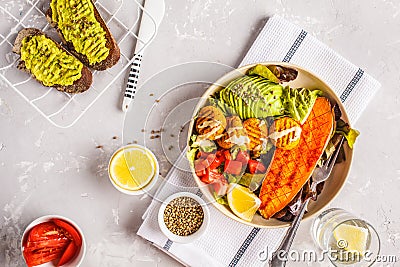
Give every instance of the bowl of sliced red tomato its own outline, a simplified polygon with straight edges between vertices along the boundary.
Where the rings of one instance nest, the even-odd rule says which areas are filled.
[[[86,246],[85,240],[82,231],[75,222],[62,216],[54,215],[47,215],[37,219],[28,225],[23,234],[21,242],[21,250],[26,263],[28,267],[39,266],[48,266],[65,267],[80,266],[85,254]]]

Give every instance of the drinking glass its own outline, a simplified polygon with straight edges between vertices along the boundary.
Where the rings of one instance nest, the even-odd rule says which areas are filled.
[[[378,234],[371,224],[342,209],[337,208],[333,208],[325,211],[318,216],[314,221],[312,227],[312,233],[315,243],[322,249],[324,254],[329,258],[333,265],[338,267],[345,266],[370,266],[375,262],[380,250],[380,240]]]

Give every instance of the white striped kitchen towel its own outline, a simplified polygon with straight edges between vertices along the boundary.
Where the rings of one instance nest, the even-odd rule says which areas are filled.
[[[167,239],[160,231],[157,220],[157,213],[162,201],[175,192],[184,191],[190,191],[201,196],[201,192],[196,186],[188,167],[188,161],[182,156],[171,170],[166,178],[166,182],[160,188],[151,204],[143,217],[144,221],[137,233],[185,265],[192,266],[260,266],[266,265],[265,256],[266,251],[274,251],[279,244],[285,232],[285,229],[260,229],[242,225],[226,217],[209,204],[211,219],[209,227],[205,235],[191,244],[176,244]],[[240,65],[266,61],[281,61],[294,63],[312,71],[328,84],[340,97],[345,106],[352,123],[356,121],[380,86],[379,82],[339,55],[305,31],[278,16],[270,18]]]

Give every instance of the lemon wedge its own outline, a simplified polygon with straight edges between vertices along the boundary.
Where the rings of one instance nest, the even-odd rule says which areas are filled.
[[[262,201],[253,193],[247,188],[237,184],[233,183],[229,185],[227,197],[228,203],[233,213],[243,220],[250,222],[253,218],[259,207]]]
[[[151,154],[146,150],[135,147],[131,147],[129,148],[124,148],[119,151],[115,154],[111,160],[109,169],[110,175],[115,184],[120,187],[124,189],[134,191],[139,190],[149,184],[155,175],[156,165],[155,160]]]
[[[340,249],[344,249],[352,252],[354,251],[363,254],[366,252],[367,246],[367,242],[369,234],[369,230],[365,228],[347,224],[341,224],[334,229],[333,235],[336,240],[337,245]]]

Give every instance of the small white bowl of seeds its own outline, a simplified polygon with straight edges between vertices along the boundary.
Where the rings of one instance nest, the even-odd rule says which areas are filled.
[[[203,199],[193,193],[185,192],[180,192],[170,196],[164,201],[159,210],[158,217],[159,226],[164,235],[173,242],[182,243],[189,243],[199,238],[206,230],[208,226],[210,214],[207,206]]]

